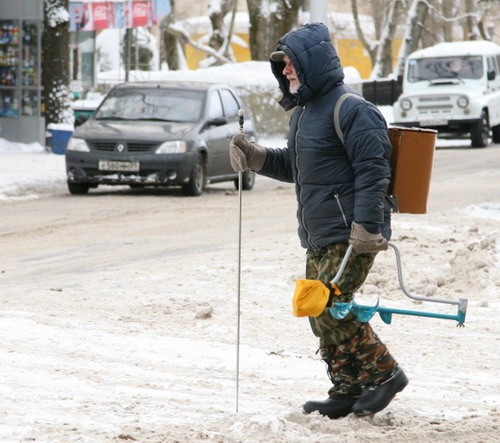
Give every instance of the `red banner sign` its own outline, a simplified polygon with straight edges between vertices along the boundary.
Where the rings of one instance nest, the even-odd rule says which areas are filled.
[[[131,23],[132,27],[149,26],[153,22],[153,18],[152,3],[148,1],[134,1],[132,5]]]
[[[110,28],[121,28],[146,27],[158,24],[162,17],[169,14],[171,9],[170,0],[124,0],[120,1],[116,0],[101,1],[97,0],[88,0],[86,1],[71,1],[69,5],[70,21],[70,31],[97,31]]]

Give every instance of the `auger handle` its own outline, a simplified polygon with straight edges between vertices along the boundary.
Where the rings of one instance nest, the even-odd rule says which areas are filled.
[[[353,250],[353,246],[349,245],[348,249],[347,249],[339,268],[336,274],[330,283],[333,285],[334,284],[338,282],[342,275],[346,267]]]
[[[404,284],[402,268],[401,257],[399,249],[392,241],[387,244],[394,250],[396,258],[398,281],[400,287],[403,293],[409,298],[418,301],[432,302],[445,304],[456,305],[458,306],[458,311],[461,317],[465,318],[467,308],[468,300],[461,298],[457,300],[452,300],[438,299],[429,297],[412,295],[407,290]],[[349,245],[338,270],[331,282],[332,285],[338,282],[346,268],[348,261],[353,251],[353,246]]]

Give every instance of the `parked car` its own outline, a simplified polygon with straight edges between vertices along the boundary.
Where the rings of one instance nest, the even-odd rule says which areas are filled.
[[[441,136],[469,135],[472,147],[485,147],[489,144],[490,132],[494,143],[500,143],[500,46],[490,41],[467,41],[442,43],[411,53],[406,62],[403,84],[403,92],[394,105],[394,126],[412,126],[436,129]]]
[[[238,174],[231,168],[228,148],[231,137],[239,131],[239,110],[244,109],[244,130],[250,140],[256,140],[252,114],[234,89],[227,85],[196,82],[169,81],[165,82],[143,82],[122,84],[115,87],[108,93],[93,115],[84,123],[76,129],[68,143],[65,155],[68,187],[71,194],[84,194],[100,185],[128,185],[132,187],[161,187],[180,186],[185,195],[198,196],[203,193],[208,183],[233,181],[238,189]],[[255,174],[249,170],[242,174],[242,190],[252,190],[255,180]]]

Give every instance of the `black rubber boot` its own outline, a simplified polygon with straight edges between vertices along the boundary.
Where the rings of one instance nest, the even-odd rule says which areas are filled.
[[[402,369],[398,367],[391,375],[388,379],[377,385],[363,389],[363,392],[361,396],[352,407],[352,411],[358,416],[365,416],[372,415],[386,408],[398,392],[400,392],[405,388],[409,381]]]
[[[307,401],[303,406],[303,413],[308,414],[317,411],[322,415],[326,416],[332,419],[344,417],[351,413],[353,405],[358,401],[358,398],[353,398],[348,396],[338,395],[333,395],[329,398],[322,401]]]

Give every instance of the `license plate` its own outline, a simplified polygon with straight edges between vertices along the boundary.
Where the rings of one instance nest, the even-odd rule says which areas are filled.
[[[420,125],[424,127],[427,126],[444,126],[448,124],[448,120],[444,119],[433,119],[435,120],[430,119],[428,120],[424,120],[420,121]]]
[[[110,171],[131,172],[140,172],[140,163],[138,162],[113,161],[100,160],[98,164],[98,169],[102,171]]]

